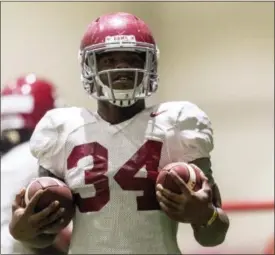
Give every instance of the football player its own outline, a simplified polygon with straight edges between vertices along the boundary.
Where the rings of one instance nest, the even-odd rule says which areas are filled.
[[[15,196],[19,190],[30,182],[33,178],[38,177],[38,168],[37,161],[30,152],[29,145],[29,140],[36,125],[46,112],[54,108],[55,100],[55,90],[53,84],[43,79],[38,78],[35,74],[29,74],[18,78],[13,82],[8,83],[1,91],[1,181],[1,254],[8,254],[17,253],[26,254],[35,253],[35,251],[30,249],[19,242],[13,239],[9,232],[9,224],[11,217],[12,204]]]
[[[49,111],[38,124],[31,139],[31,151],[38,160],[41,176],[54,176],[65,181],[74,194],[77,207],[70,250],[70,254],[180,254],[176,237],[178,222],[190,223],[194,231],[194,237],[202,246],[213,246],[221,244],[224,240],[229,226],[228,218],[221,208],[221,199],[218,187],[212,176],[210,154],[213,148],[213,134],[209,118],[199,107],[189,102],[183,101],[162,103],[149,108],[145,108],[145,99],[153,94],[158,89],[158,49],[154,38],[148,26],[136,16],[126,13],[113,13],[99,17],[89,25],[81,41],[80,48],[81,78],[86,92],[97,100],[97,112],[91,112],[89,109],[74,107]],[[54,204],[44,210],[43,215],[31,214],[27,207],[20,217],[14,211],[10,229],[14,237],[37,247],[50,245],[55,236],[45,235],[44,231],[58,226],[62,220],[62,213],[58,212],[53,214],[56,219],[53,224],[46,224],[47,215],[53,210]],[[175,172],[172,177],[182,191],[181,195],[175,194],[159,185],[155,188],[157,174],[166,164],[181,161],[196,164],[205,173],[203,188],[197,192],[191,192]]]

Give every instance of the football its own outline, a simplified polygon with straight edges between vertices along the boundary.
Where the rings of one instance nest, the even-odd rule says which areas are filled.
[[[75,213],[75,207],[72,193],[68,186],[63,182],[55,178],[49,177],[39,177],[30,182],[26,189],[25,196],[25,203],[28,204],[31,199],[35,194],[38,191],[42,189],[46,191],[40,198],[37,203],[35,210],[35,212],[39,212],[48,206],[55,201],[59,201],[61,207],[65,208],[64,218],[63,216],[64,222],[60,225],[60,230],[66,227],[71,221]]]
[[[202,186],[203,180],[201,175],[201,171],[198,167],[193,164],[188,164],[184,162],[178,162],[174,163],[171,163],[165,166],[160,172],[157,179],[156,183],[158,184],[162,184],[163,187],[175,193],[180,194],[181,194],[181,191],[179,187],[173,180],[173,178],[171,178],[170,171],[172,170],[176,172],[182,179],[187,185],[189,189],[193,191],[197,191],[202,188]]]

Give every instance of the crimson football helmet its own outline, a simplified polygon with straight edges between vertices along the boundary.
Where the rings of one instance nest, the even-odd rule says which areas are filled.
[[[1,91],[1,132],[7,130],[13,130],[28,129],[33,130],[39,121],[47,111],[54,108],[55,104],[55,89],[52,83],[45,80],[39,78],[34,74],[28,74],[28,75],[20,77],[13,82],[8,83]]]
[[[115,105],[122,107],[126,107],[134,104],[137,100],[146,98],[156,91],[158,86],[157,59],[158,61],[158,49],[154,38],[148,26],[139,18],[131,14],[119,12],[101,16],[91,23],[88,27],[81,41],[79,56],[81,65],[81,77],[85,90],[91,95],[98,100],[106,100]],[[145,53],[145,63],[143,69],[129,68],[110,69],[102,71],[97,71],[97,55],[101,53],[111,51],[130,51],[140,53]],[[110,72],[134,72],[136,77],[133,89],[124,90],[114,89],[112,87],[110,76]],[[109,86],[103,83],[99,76],[104,73],[109,76]],[[143,73],[143,78],[140,84],[137,84],[137,75]]]

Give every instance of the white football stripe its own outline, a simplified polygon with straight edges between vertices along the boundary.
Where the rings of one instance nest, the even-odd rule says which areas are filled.
[[[33,182],[32,180],[29,185],[28,185],[26,189],[25,195],[24,199],[25,197],[25,201],[26,205],[30,202],[29,198],[28,194],[29,196],[29,188],[32,184],[33,183],[39,178],[35,178],[34,180],[33,178]]]
[[[196,175],[195,171],[191,165],[187,164],[186,164],[189,171],[189,173],[190,177],[188,182],[187,185],[191,190],[193,190],[196,184]]]

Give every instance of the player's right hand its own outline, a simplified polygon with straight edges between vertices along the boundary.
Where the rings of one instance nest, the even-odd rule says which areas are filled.
[[[13,203],[12,208],[12,217],[11,221],[9,225],[10,233],[14,238],[20,241],[25,241],[32,240],[45,231],[48,231],[57,228],[63,221],[62,217],[64,213],[64,208],[60,208],[59,202],[55,201],[47,207],[41,211],[37,213],[35,212],[35,208],[39,198],[43,195],[44,191],[39,191],[35,194],[26,206],[24,202],[25,188],[19,193],[17,194]]]

